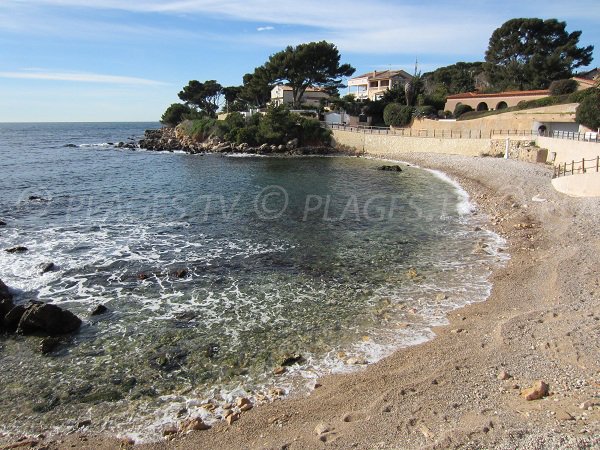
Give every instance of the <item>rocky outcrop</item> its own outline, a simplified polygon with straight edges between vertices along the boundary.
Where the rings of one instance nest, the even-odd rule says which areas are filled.
[[[76,315],[69,311],[52,304],[42,303],[33,303],[27,307],[20,320],[17,329],[17,333],[26,335],[40,333],[51,336],[54,336],[71,333],[79,329],[82,322]]]
[[[334,152],[333,148],[329,146],[305,146],[299,147],[298,139],[293,139],[284,144],[278,145],[264,144],[257,146],[252,146],[247,143],[238,144],[225,141],[215,136],[211,136],[205,140],[200,142],[196,141],[180,128],[170,128],[166,127],[158,130],[146,130],[144,138],[139,141],[139,147],[146,150],[163,151],[173,151],[178,150],[193,154],[208,153],[234,153],[267,155],[271,154],[288,155],[321,155],[330,154]]]

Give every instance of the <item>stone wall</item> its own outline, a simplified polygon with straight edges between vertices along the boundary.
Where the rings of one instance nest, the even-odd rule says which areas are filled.
[[[444,153],[470,156],[491,155],[491,139],[451,139],[407,137],[392,135],[362,133],[338,130],[333,130],[333,145],[338,148],[349,147],[361,152],[378,156],[391,158],[395,155],[410,152]]]

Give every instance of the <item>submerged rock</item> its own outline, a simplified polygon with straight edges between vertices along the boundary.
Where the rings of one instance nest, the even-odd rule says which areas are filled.
[[[90,314],[91,316],[95,316],[105,314],[109,309],[105,306],[101,304],[98,304]]]
[[[7,223],[5,221],[1,220],[0,221],[0,227],[3,227],[7,225]]]
[[[45,303],[39,304],[32,304],[27,307],[20,320],[17,329],[17,333],[25,335],[35,333],[43,333],[52,336],[71,333],[79,329],[82,322],[76,315],[55,305]]]
[[[377,169],[381,171],[402,172],[402,168],[398,165],[384,165],[380,167]]]
[[[55,264],[52,262],[48,262],[50,263],[45,263],[41,265],[40,266],[40,270],[41,274],[46,274],[46,273],[54,271],[56,268]]]
[[[55,350],[58,345],[62,342],[60,338],[58,337],[51,336],[45,338],[41,340],[40,345],[40,350],[42,354],[46,354],[50,353]]]
[[[16,305],[4,316],[3,321],[3,325],[6,330],[11,332],[15,332],[21,319],[26,310],[25,306],[21,305]]]
[[[6,252],[11,253],[23,253],[28,251],[28,248],[23,246],[16,246],[11,248],[5,249]]]
[[[298,354],[289,355],[288,353],[288,355],[284,355],[280,365],[284,367],[289,366],[296,364],[300,364],[304,362],[305,360],[302,355]]]

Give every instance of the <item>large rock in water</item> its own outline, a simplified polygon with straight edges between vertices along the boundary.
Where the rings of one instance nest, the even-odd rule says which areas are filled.
[[[5,300],[13,301],[12,300],[12,295],[9,290],[9,289],[0,278],[0,301]]]
[[[24,334],[41,333],[53,336],[71,333],[79,329],[82,322],[76,315],[69,311],[52,304],[40,303],[42,304],[32,304],[27,307],[18,324],[17,333]]]

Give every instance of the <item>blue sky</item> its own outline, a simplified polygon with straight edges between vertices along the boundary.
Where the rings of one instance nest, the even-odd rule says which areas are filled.
[[[402,68],[412,72],[416,57],[423,72],[459,61],[482,60],[491,33],[505,21],[515,17],[557,18],[567,22],[569,31],[583,30],[581,45],[596,45],[594,67],[600,66],[600,2],[587,0],[566,2],[553,0],[505,1],[471,0],[416,1],[356,0],[335,1],[193,0],[0,0],[0,121],[157,121],[167,105],[178,100],[177,93],[191,79],[215,79],[224,85],[240,85],[242,76],[264,62],[269,55],[289,45],[325,39],[336,44],[342,53],[342,60],[356,67],[357,73],[390,68]]]

